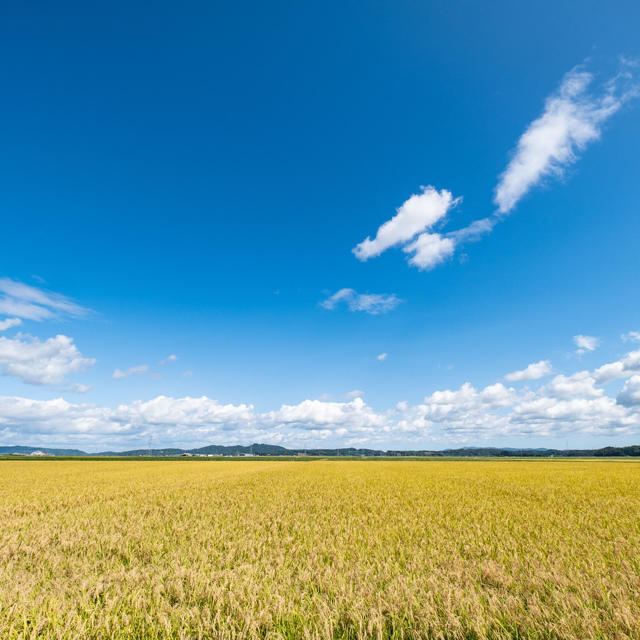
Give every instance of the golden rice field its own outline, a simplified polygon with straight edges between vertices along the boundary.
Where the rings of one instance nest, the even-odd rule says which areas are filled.
[[[607,639],[640,638],[640,464],[632,461],[237,461],[12,461],[0,462],[0,638],[112,639],[185,638],[475,638],[544,638]]]

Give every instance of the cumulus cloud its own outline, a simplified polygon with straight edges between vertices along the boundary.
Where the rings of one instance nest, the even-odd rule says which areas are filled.
[[[380,427],[384,425],[385,419],[383,415],[375,413],[359,396],[358,397],[349,402],[330,402],[318,400],[306,400],[296,405],[282,405],[279,410],[266,413],[262,418],[268,423],[276,425],[295,425],[304,429],[329,428],[333,429],[347,426],[358,431],[368,430],[374,427]]]
[[[36,443],[41,446],[65,443],[92,451],[145,446],[149,436],[153,436],[154,441],[169,446],[194,446],[216,442],[227,443],[232,430],[234,438],[249,442],[259,437],[273,443],[282,439],[282,434],[268,429],[264,423],[260,427],[256,426],[256,415],[251,405],[223,404],[205,396],[197,398],[188,397],[178,398],[159,396],[148,401],[137,401],[112,408],[85,403],[71,403],[61,398],[43,401],[16,397],[0,397],[0,442],[17,442]]]
[[[396,308],[403,301],[394,294],[359,294],[356,290],[349,288],[343,288],[336,292],[320,303],[322,307],[329,310],[333,310],[342,304],[346,304],[347,308],[351,311],[359,311],[374,315],[384,314]]]
[[[141,375],[149,373],[150,369],[148,365],[144,364],[141,365],[133,366],[125,370],[123,370],[116,368],[113,373],[113,379],[123,379],[132,375]]]
[[[360,397],[348,402],[329,402],[317,400],[306,400],[294,405],[284,404],[277,410],[259,414],[250,404],[223,404],[206,396],[177,398],[160,396],[146,402],[138,401],[113,408],[96,406],[92,404],[73,404],[61,398],[45,401],[0,396],[0,441],[14,440],[19,437],[21,442],[37,442],[42,446],[47,443],[64,441],[75,446],[85,444],[91,451],[117,446],[141,446],[151,434],[155,441],[174,446],[194,446],[215,442],[227,444],[231,441],[251,441],[258,439],[274,443],[293,439],[297,442],[316,442],[331,438],[373,436],[375,430],[384,428],[386,417],[373,411]]]
[[[576,353],[580,355],[589,352],[594,351],[598,346],[600,341],[597,337],[585,335],[577,335],[573,337],[573,341],[577,348]]]
[[[492,411],[508,406],[516,392],[499,383],[478,390],[468,382],[456,390],[448,390],[436,391],[424,399],[424,403],[414,407],[403,405],[403,415],[399,423],[399,428],[404,431],[422,432],[429,431],[436,427],[455,438],[473,434],[479,435],[489,429],[502,429],[506,418]]]
[[[90,311],[74,302],[67,297],[57,293],[47,291],[7,278],[0,278],[0,313],[24,319],[40,321],[61,317],[82,317],[88,315]]]
[[[512,372],[504,376],[506,380],[512,382],[528,380],[535,380],[548,375],[552,372],[552,364],[547,360],[543,360],[538,362],[529,364],[525,369]]]
[[[379,361],[385,361],[389,355],[385,352],[378,354],[377,359]]]
[[[421,432],[437,427],[452,438],[463,442],[488,436],[523,436],[558,437],[568,433],[579,433],[610,436],[640,432],[640,414],[625,407],[596,387],[596,379],[588,372],[579,372],[570,376],[558,375],[549,383],[534,390],[516,391],[498,384],[479,390],[467,382],[457,390],[438,391],[425,399],[425,404],[406,408],[405,428],[413,426]]]
[[[569,434],[614,436],[640,434],[640,354],[638,350],[592,371],[586,370],[556,375],[542,384],[515,389],[498,382],[480,388],[467,381],[458,388],[433,390],[421,403],[398,402],[385,410],[373,409],[355,390],[346,401],[305,399],[295,404],[283,404],[277,409],[258,413],[252,404],[226,404],[205,396],[195,398],[160,396],[111,407],[69,402],[63,399],[45,400],[0,396],[0,442],[31,444],[39,446],[55,443],[82,446],[89,450],[143,447],[149,436],[164,446],[195,446],[210,443],[226,444],[257,441],[279,443],[289,446],[340,446],[359,445],[383,448],[423,448],[436,439],[454,444],[480,444],[485,440],[504,437],[519,438],[534,436],[562,438]],[[616,378],[627,378],[620,390],[609,395],[603,385]]]
[[[622,389],[617,397],[617,403],[625,407],[640,407],[640,375],[634,375],[626,381]]]
[[[4,374],[18,377],[23,381],[30,384],[53,385],[63,383],[67,376],[91,366],[95,363],[94,359],[84,357],[73,343],[73,339],[64,335],[58,335],[43,341],[37,338],[19,334],[13,338],[0,337],[0,363],[4,368]]]
[[[445,189],[439,191],[432,186],[422,187],[422,193],[414,194],[397,209],[395,216],[380,226],[374,239],[368,237],[356,246],[353,251],[357,258],[363,261],[379,255],[391,247],[408,242],[422,232],[430,228],[445,217],[448,211],[459,202],[461,198],[454,198],[450,192]]]
[[[222,404],[205,396],[197,398],[188,397],[178,398],[159,396],[147,402],[137,401],[129,405],[121,405],[112,413],[119,422],[148,425],[190,426],[197,427],[214,425],[245,424],[254,420],[253,405],[244,405]]]
[[[0,321],[0,331],[4,331],[6,330],[20,325],[22,322],[20,318],[9,318]]]
[[[568,376],[560,374],[555,377],[543,388],[544,394],[552,398],[559,399],[567,399],[572,397],[593,398],[604,396],[604,390],[596,387],[596,380],[589,371],[581,371]]]
[[[640,342],[640,331],[630,331],[626,333],[621,335],[621,339],[625,342],[630,342],[628,341],[636,342]]]
[[[422,270],[429,270],[436,266],[454,253],[455,249],[455,241],[450,237],[444,237],[438,233],[421,233],[415,240],[404,247],[403,251],[407,253],[413,254],[409,259],[409,263],[417,267]]]
[[[635,373],[640,373],[640,349],[627,354],[621,359],[612,363],[608,363],[598,368],[594,372],[594,376],[599,385],[616,379],[629,377]]]

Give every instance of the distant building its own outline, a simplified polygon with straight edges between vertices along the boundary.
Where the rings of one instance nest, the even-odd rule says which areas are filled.
[[[193,457],[193,454],[188,452],[185,452],[180,454],[181,457]]]
[[[37,450],[30,453],[30,456],[34,456],[39,457],[47,456],[47,454],[39,450]]]

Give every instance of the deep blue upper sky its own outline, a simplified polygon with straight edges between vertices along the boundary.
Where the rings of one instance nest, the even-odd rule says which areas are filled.
[[[464,198],[449,214],[447,229],[459,228],[494,211],[494,189],[524,131],[542,112],[566,73],[580,64],[592,74],[597,87],[620,70],[620,55],[631,61],[640,56],[638,2],[21,3],[5,4],[0,22],[0,276],[64,295],[94,312],[80,319],[60,314],[41,323],[26,319],[1,334],[9,341],[20,333],[44,340],[58,334],[72,337],[82,355],[97,361],[72,376],[65,376],[65,383],[25,384],[25,376],[0,377],[0,395],[102,407],[147,401],[159,395],[208,397],[225,404],[253,404],[257,413],[313,399],[345,402],[344,393],[362,389],[364,402],[379,413],[404,400],[412,407],[437,390],[458,389],[466,381],[480,389],[531,363],[548,359],[557,375],[592,369],[614,361],[633,348],[619,334],[640,329],[640,187],[637,154],[640,148],[639,100],[629,99],[559,177],[548,178],[531,190],[492,232],[425,272],[407,264],[406,255],[396,247],[365,263],[351,251],[424,184]],[[288,434],[283,442],[339,443],[366,439],[384,444],[451,445],[460,434],[440,431],[441,425],[387,436],[343,433],[333,419],[283,427],[275,417],[262,438],[276,441],[277,429]],[[469,442],[538,445],[568,441],[571,446],[638,441],[635,419],[617,416],[604,438],[579,423],[532,435],[470,428]],[[27,426],[14,412],[2,418],[12,428],[1,439],[6,442],[109,443],[111,436]],[[319,303],[345,287],[362,294],[395,294],[403,302],[385,314],[351,311],[341,303],[332,311]],[[146,440],[209,442],[213,433],[170,435],[170,420],[146,421],[120,440],[125,444]],[[113,371],[145,364],[162,374],[113,378]],[[600,346],[579,356],[572,338],[579,334],[597,337]],[[79,397],[67,385],[67,377],[93,388]],[[230,428],[218,440],[232,442],[249,436]],[[614,400],[625,379],[607,392]],[[158,366],[171,353],[178,360]]]

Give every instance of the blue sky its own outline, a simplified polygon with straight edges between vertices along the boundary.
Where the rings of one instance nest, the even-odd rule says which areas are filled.
[[[595,446],[636,443],[640,440],[639,278],[640,192],[636,154],[640,146],[638,4],[630,2],[542,3],[400,2],[219,3],[143,4],[129,3],[6,6],[0,29],[2,108],[0,279],[0,393],[0,444],[72,445],[91,450],[154,443],[184,445],[262,441],[297,446],[447,447],[460,445]],[[462,239],[470,224],[484,220],[482,232]]]

